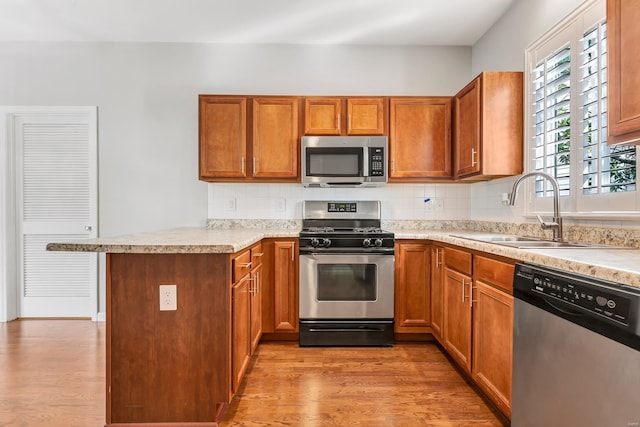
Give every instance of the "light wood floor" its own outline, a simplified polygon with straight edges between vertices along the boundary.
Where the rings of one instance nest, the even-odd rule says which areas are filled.
[[[272,343],[261,343],[257,354],[238,394],[230,406],[220,427],[241,426],[386,426],[503,426],[492,412],[457,372],[434,344],[398,344],[391,348],[301,348],[295,343]],[[73,426],[84,427],[103,426],[105,418],[105,324],[82,320],[23,320],[0,324],[0,426]]]

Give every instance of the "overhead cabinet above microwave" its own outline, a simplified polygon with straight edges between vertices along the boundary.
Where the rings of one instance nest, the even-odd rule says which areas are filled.
[[[304,135],[388,135],[388,116],[387,111],[388,99],[384,97],[354,97],[350,98],[340,97],[305,97],[304,102]]]

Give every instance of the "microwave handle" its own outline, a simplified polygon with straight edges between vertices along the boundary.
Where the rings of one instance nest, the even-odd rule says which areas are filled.
[[[369,148],[370,147],[367,146],[363,147],[363,177],[367,177],[370,176],[370,167],[369,162],[370,158],[369,153]]]

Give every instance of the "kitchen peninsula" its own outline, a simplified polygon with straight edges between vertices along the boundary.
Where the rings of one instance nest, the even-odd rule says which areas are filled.
[[[250,316],[251,306],[249,298],[257,288],[249,275],[259,263],[263,268],[259,282],[262,286],[262,327],[264,332],[275,332],[274,323],[285,326],[289,323],[275,317],[297,316],[292,307],[297,303],[295,290],[276,299],[275,281],[288,276],[297,285],[297,259],[296,242],[299,230],[294,224],[289,228],[221,229],[185,228],[48,245],[47,250],[107,252],[107,389],[106,420],[108,426],[144,424],[215,426],[234,395],[244,372],[235,361],[245,362],[250,355],[238,358],[234,351],[236,335],[241,331],[238,320]],[[479,232],[460,230],[438,230],[395,228],[396,239],[418,239],[557,268],[640,287],[640,252],[636,249],[547,249],[523,250],[451,236],[472,236]],[[176,310],[161,310],[160,285],[176,285]],[[233,304],[242,304],[240,311]]]

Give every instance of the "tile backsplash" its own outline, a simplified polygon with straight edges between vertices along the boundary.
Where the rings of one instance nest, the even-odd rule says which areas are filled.
[[[469,219],[471,210],[470,185],[462,184],[390,184],[376,188],[342,188],[338,189],[318,188],[305,188],[297,184],[210,183],[208,187],[208,218],[219,219],[300,219],[302,215],[302,201],[307,200],[380,200],[382,204],[382,218],[392,220],[444,220]]]

